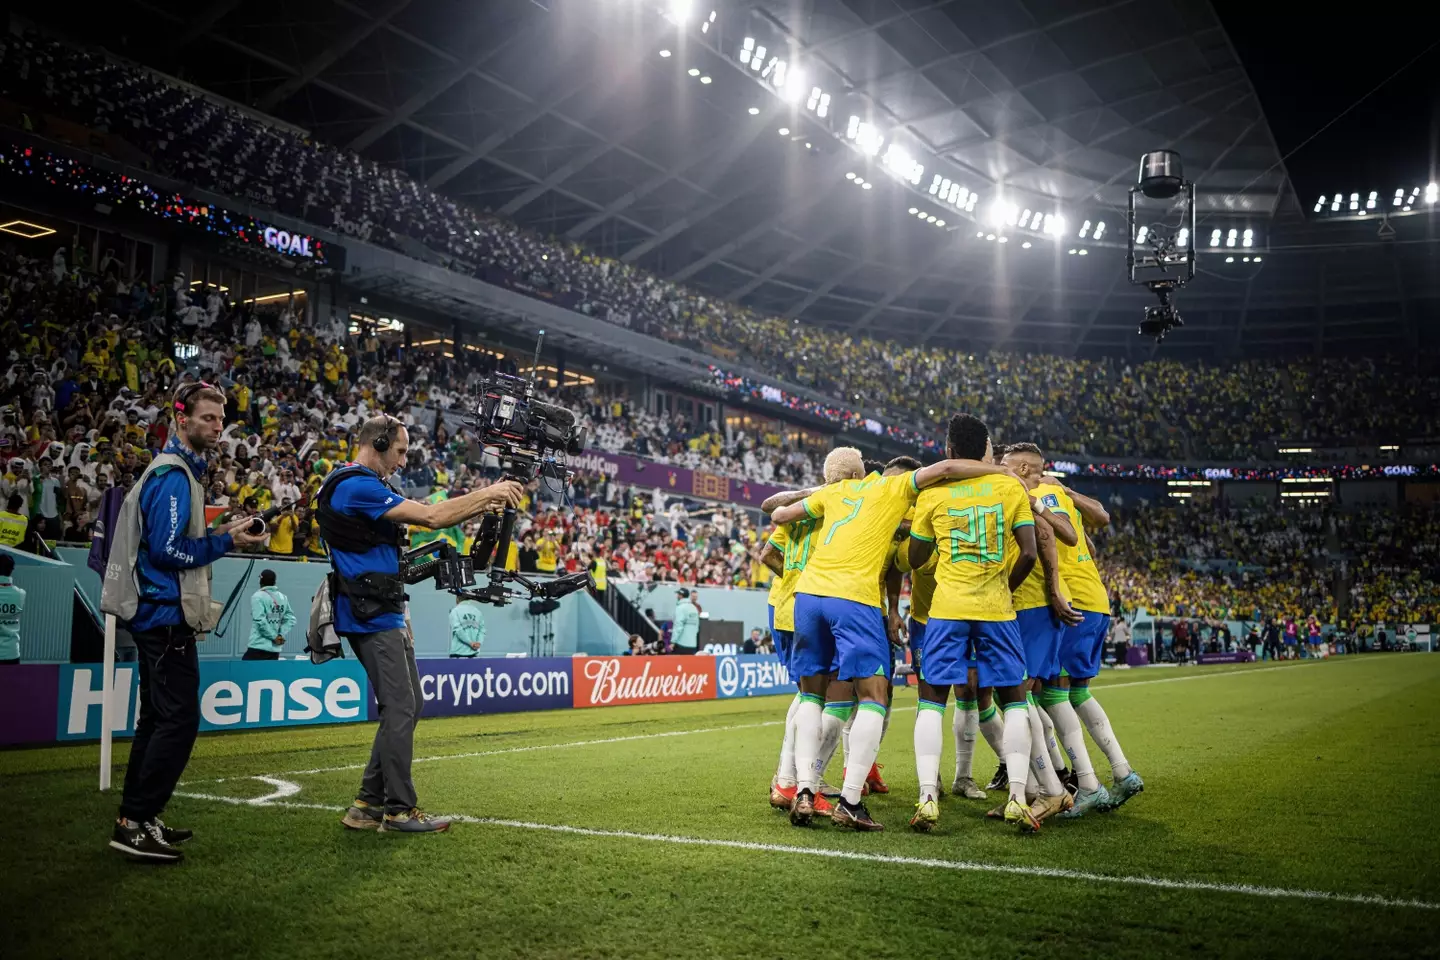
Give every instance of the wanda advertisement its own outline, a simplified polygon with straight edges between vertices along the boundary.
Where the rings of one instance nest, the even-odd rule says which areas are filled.
[[[707,656],[620,656],[616,657],[574,657],[573,704],[575,708],[716,699],[716,673],[715,658]]]

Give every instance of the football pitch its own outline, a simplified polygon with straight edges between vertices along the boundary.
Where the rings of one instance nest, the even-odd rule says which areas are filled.
[[[788,697],[425,720],[418,729],[415,777],[426,810],[466,818],[446,835],[405,836],[345,831],[337,821],[355,789],[375,725],[365,724],[202,737],[166,821],[196,830],[180,867],[144,867],[105,848],[117,798],[95,790],[96,745],[0,752],[7,815],[1,818],[0,957],[336,957],[798,957],[832,951],[873,957],[1440,956],[1440,836],[1433,799],[1440,794],[1440,656],[1414,653],[1271,665],[1108,672],[1094,687],[1147,790],[1117,812],[1050,824],[1031,837],[983,817],[987,804],[947,796],[936,833],[917,836],[905,826],[914,804],[913,692],[902,689],[880,757],[892,793],[867,801],[886,832],[854,835],[825,825],[799,830],[766,804]],[[976,750],[976,778],[988,778],[996,763],[982,740]],[[948,719],[941,780],[948,786],[953,761]],[[1109,777],[1103,755],[1092,749],[1102,780]]]

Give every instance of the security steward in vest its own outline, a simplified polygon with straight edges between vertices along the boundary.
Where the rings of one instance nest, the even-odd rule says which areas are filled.
[[[213,386],[197,381],[182,385],[171,403],[174,423],[167,444],[127,495],[112,532],[111,554],[102,589],[101,609],[114,613],[133,638],[139,655],[140,708],[128,761],[119,812],[110,845],[138,862],[165,863],[184,859],[177,845],[191,838],[191,831],[166,826],[159,818],[187,764],[199,730],[200,716],[197,639],[216,625],[219,608],[210,595],[209,565],[232,549],[262,542],[265,536],[248,533],[249,517],[237,519],[215,532],[207,532],[204,516],[205,455],[215,447],[224,426],[225,395]]]
[[[524,492],[520,484],[508,480],[453,498],[429,504],[408,499],[387,483],[387,478],[407,461],[408,432],[396,418],[386,415],[365,420],[357,435],[354,462],[331,472],[317,495],[317,519],[332,561],[331,585],[337,633],[346,638],[363,666],[376,697],[380,722],[358,795],[341,820],[346,827],[412,833],[447,830],[450,822],[421,812],[411,776],[414,730],[424,702],[406,610],[404,582],[399,579],[399,556],[407,544],[405,523],[443,530],[493,509],[518,505]]]

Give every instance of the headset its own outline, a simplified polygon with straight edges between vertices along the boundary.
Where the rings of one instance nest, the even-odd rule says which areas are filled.
[[[385,413],[386,427],[385,432],[373,441],[372,446],[377,453],[385,453],[391,445],[397,429],[400,424],[399,420]]]
[[[206,382],[198,380],[183,386],[176,392],[172,406],[176,414],[188,416],[190,398],[202,390],[206,389],[223,393],[219,388]]]

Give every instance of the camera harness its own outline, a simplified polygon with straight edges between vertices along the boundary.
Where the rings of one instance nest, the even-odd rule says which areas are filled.
[[[333,508],[331,500],[338,485],[352,478],[363,475],[376,477],[373,471],[356,463],[336,469],[327,477],[318,493],[316,517],[321,538],[331,550],[357,554],[364,553],[379,546],[393,546],[402,554],[407,547],[402,526],[388,520],[360,521]],[[348,596],[355,619],[368,620],[385,613],[404,613],[405,584],[398,573],[367,573],[355,578],[343,577],[332,564],[332,596]],[[375,440],[374,448],[378,453],[388,449],[394,428],[393,423],[385,434]]]

